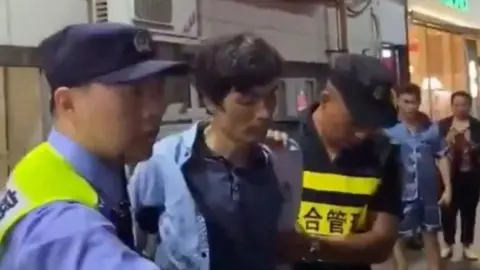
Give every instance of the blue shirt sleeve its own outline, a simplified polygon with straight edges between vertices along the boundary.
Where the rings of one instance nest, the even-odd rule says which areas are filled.
[[[117,238],[113,225],[97,211],[75,203],[57,202],[35,210],[22,219],[9,235],[7,246],[0,263],[0,270],[90,270],[94,269],[111,270],[160,270],[154,263],[142,257],[126,246]]]
[[[141,250],[149,257],[153,256],[157,242],[158,224],[161,214],[164,210],[164,189],[161,163],[159,156],[153,156],[148,160],[140,163],[136,166],[132,175],[130,178],[128,188],[130,198],[135,219],[134,230],[135,240],[137,249]]]
[[[128,189],[133,209],[138,209],[144,206],[158,206],[164,204],[164,191],[161,168],[158,163],[160,157],[153,156],[148,160],[140,163],[136,166],[132,175],[129,181]]]

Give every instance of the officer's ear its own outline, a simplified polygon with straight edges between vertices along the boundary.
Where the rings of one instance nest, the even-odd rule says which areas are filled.
[[[326,104],[331,101],[332,101],[333,96],[332,89],[327,87],[328,88],[323,89],[320,94],[320,101],[319,99],[320,104]]]
[[[66,87],[60,87],[56,89],[55,89],[52,96],[52,100],[51,104],[53,108],[55,108],[55,112],[60,112],[71,111],[73,107],[72,96],[72,92],[70,88]]]

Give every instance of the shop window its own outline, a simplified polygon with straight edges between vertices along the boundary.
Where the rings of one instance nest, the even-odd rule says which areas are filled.
[[[409,28],[409,60],[410,64],[409,69],[411,77],[411,81],[416,84],[421,85],[423,80],[427,73],[426,60],[427,43],[426,40],[426,28],[416,25],[411,25]]]
[[[453,85],[452,90],[457,90],[468,91],[468,65],[466,59],[466,48],[465,41],[463,37],[459,35],[452,35],[452,50],[451,50]]]
[[[422,89],[422,97],[421,110],[428,114],[435,120],[450,115],[450,110],[449,98],[453,90],[467,90],[468,87],[467,72],[468,74],[465,51],[465,43],[462,36],[439,30],[417,25],[410,25],[409,30],[409,50],[410,70],[412,82],[418,84]]]
[[[452,62],[452,57],[451,34],[433,29],[427,28],[427,68],[429,77],[437,78],[441,83],[445,89],[451,90],[453,89]]]

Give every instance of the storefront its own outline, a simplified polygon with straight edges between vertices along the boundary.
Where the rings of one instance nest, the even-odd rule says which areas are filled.
[[[474,25],[465,26],[462,22],[468,15],[469,8],[468,1],[457,7],[445,5],[448,1],[438,0],[441,4],[436,11],[431,5],[428,9],[421,9],[417,5],[415,10],[410,10],[409,17],[408,37],[409,41],[409,68],[411,80],[422,88],[422,103],[421,110],[430,115],[432,119],[437,120],[447,116],[451,113],[450,108],[450,97],[452,92],[460,90],[469,92],[477,99],[478,85],[478,80],[477,76],[478,66],[477,60],[480,53],[480,29]],[[474,107],[473,115],[478,116],[477,106]],[[480,25],[480,17],[478,20]]]

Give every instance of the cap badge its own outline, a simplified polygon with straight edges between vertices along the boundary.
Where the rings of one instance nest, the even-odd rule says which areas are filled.
[[[146,31],[140,31],[135,34],[135,36],[133,42],[134,45],[136,50],[140,53],[149,52],[153,51],[151,41],[150,34]]]
[[[376,100],[380,100],[384,99],[385,95],[385,88],[381,86],[377,86],[374,90],[373,92],[373,96]]]

